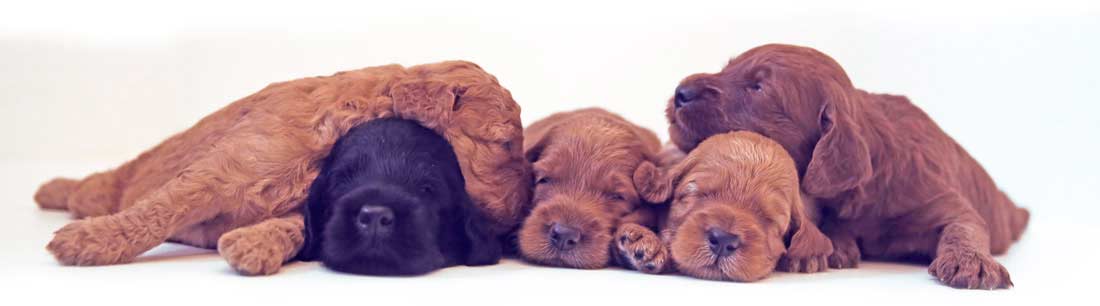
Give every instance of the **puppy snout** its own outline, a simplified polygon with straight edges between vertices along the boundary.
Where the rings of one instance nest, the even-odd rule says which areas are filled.
[[[578,244],[581,234],[579,230],[573,227],[559,223],[555,223],[551,227],[548,233],[548,237],[552,246],[560,250],[565,251],[571,250]]]
[[[712,229],[707,231],[707,241],[710,249],[717,257],[726,257],[733,253],[741,245],[741,240],[739,236],[720,229]]]
[[[674,103],[676,108],[679,108],[696,101],[701,96],[702,90],[699,86],[692,84],[687,84],[678,86],[675,92]]]
[[[358,215],[357,222],[360,228],[369,233],[385,233],[393,226],[395,219],[393,211],[389,207],[367,205],[362,207]]]

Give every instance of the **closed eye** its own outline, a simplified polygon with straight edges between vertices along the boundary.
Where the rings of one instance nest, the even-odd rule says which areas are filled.
[[[605,195],[606,198],[613,201],[625,201],[626,199],[623,195],[615,193],[610,193]]]

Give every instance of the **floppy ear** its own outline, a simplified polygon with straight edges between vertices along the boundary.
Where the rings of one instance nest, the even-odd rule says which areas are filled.
[[[647,202],[657,204],[663,203],[669,200],[672,195],[672,191],[678,179],[680,166],[674,167],[670,170],[666,171],[659,168],[651,162],[647,161],[643,161],[635,170],[633,174],[633,183],[640,197]]]
[[[543,151],[549,142],[550,135],[539,135],[543,137],[536,138],[535,141],[525,145],[524,152],[524,156],[528,163],[534,163],[540,158]]]
[[[806,258],[812,256],[824,254],[831,254],[833,251],[833,246],[831,240],[821,232],[808,213],[803,201],[802,197],[794,197],[791,206],[791,217],[788,229],[789,242],[787,248],[786,255],[790,257],[799,258]]]
[[[303,210],[304,222],[304,240],[303,245],[296,257],[297,260],[304,261],[311,261],[318,260],[321,241],[321,234],[327,219],[326,217],[328,202],[325,196],[326,191],[328,187],[328,176],[323,169],[318,175],[311,185]]]
[[[678,147],[673,142],[668,142],[663,146],[661,150],[654,158],[655,165],[662,167],[670,167],[679,163],[686,158],[687,154]]]
[[[473,205],[468,196],[465,196],[464,213],[464,227],[466,244],[465,265],[470,266],[492,265],[498,263],[502,256],[502,247],[498,239],[489,230],[489,220]]]
[[[851,119],[851,113],[848,109],[851,105],[842,89],[833,89],[825,94],[825,100],[819,115],[820,128],[822,132],[822,136],[815,146],[812,156],[801,182],[803,190],[807,193],[816,197],[827,198],[833,197],[842,192],[856,188],[869,180],[872,174],[872,169],[869,150],[867,144],[859,133],[859,128]]]
[[[416,120],[423,126],[441,133],[443,128],[449,126],[453,114],[458,105],[457,98],[460,93],[453,85],[441,81],[431,80],[415,80],[394,85],[389,92],[394,104],[394,112],[398,118]]]

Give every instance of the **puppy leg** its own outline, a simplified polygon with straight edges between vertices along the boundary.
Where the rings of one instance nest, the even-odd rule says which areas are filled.
[[[1007,270],[993,258],[990,252],[989,234],[984,222],[968,202],[960,196],[954,195],[941,200],[944,207],[956,208],[952,210],[942,209],[934,209],[948,221],[940,232],[939,239],[935,252],[935,257],[928,270],[930,274],[945,284],[956,288],[985,289],[1007,288],[1013,285]]]
[[[79,185],[79,180],[64,178],[55,178],[45,183],[39,187],[33,198],[40,208],[45,209],[68,210],[68,198]]]
[[[110,171],[93,174],[80,181],[62,178],[54,179],[42,185],[33,197],[40,207],[44,209],[62,209],[70,211],[76,219],[95,216],[102,216],[117,212],[121,195],[116,171]]]
[[[218,251],[233,269],[244,275],[269,275],[278,271],[283,264],[293,258],[304,244],[304,224],[302,214],[294,213],[283,217],[270,219],[257,224],[233,230],[222,235],[218,241]]]
[[[803,220],[800,225],[799,230],[793,234],[786,252],[781,256],[777,264],[776,270],[786,272],[813,273],[826,271],[828,267],[828,258],[834,251],[833,245],[829,238],[824,235],[817,226],[807,220]]]
[[[857,268],[861,260],[861,253],[855,237],[849,230],[841,226],[827,225],[822,229],[824,233],[832,242],[834,249],[833,253],[828,256],[828,267],[835,269]]]
[[[46,247],[63,265],[102,265],[122,263],[131,261],[142,253],[165,241],[176,229],[191,225],[215,216],[219,212],[211,207],[214,203],[214,188],[226,188],[218,183],[218,168],[201,162],[190,167],[177,177],[163,186],[140,199],[132,206],[116,214],[93,217],[73,222],[56,231],[53,239]]]
[[[635,223],[628,223],[620,225],[614,236],[615,251],[618,261],[623,268],[634,269],[645,273],[660,274],[670,267],[670,254],[658,235],[646,227]]]

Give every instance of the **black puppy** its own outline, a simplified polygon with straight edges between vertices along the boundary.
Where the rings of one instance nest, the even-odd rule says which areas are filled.
[[[377,119],[354,127],[336,142],[309,191],[305,216],[306,242],[296,258],[303,261],[319,260],[333,270],[352,273],[378,275],[403,275],[422,274],[441,268],[457,265],[487,265],[497,263],[502,255],[498,240],[488,232],[484,218],[469,198],[456,156],[450,144],[438,134],[411,121],[399,119]]]

